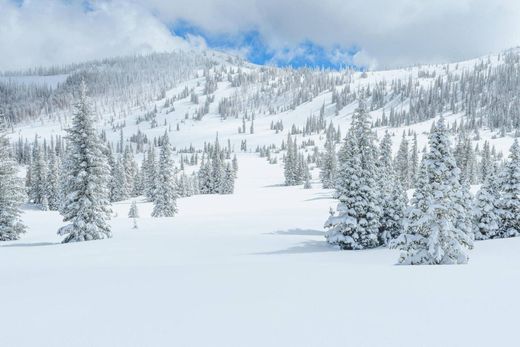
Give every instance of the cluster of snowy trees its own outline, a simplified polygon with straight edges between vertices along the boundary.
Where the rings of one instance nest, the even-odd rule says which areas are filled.
[[[231,162],[225,160],[230,158],[230,148],[225,149],[220,146],[219,141],[217,137],[213,146],[209,145],[205,145],[205,150],[202,159],[200,168],[198,173],[199,191],[202,194],[232,194],[234,191],[234,183],[238,169],[238,163],[236,157],[236,155]]]
[[[300,153],[296,139],[293,140],[290,134],[288,134],[287,141],[285,145],[286,153],[284,160],[284,168],[285,184],[289,186],[299,185],[310,180],[310,174],[308,164],[303,154]]]
[[[52,138],[49,145],[45,139],[41,144],[37,136],[31,146],[27,142],[19,141],[13,148],[14,155],[21,165],[25,163],[27,168],[25,184],[30,202],[39,206],[44,210],[59,210],[60,204],[63,200],[65,160],[68,149],[68,142],[60,137]],[[234,182],[238,168],[236,157],[229,159],[231,154],[230,148],[221,149],[217,139],[215,146],[207,145],[202,155],[207,156],[208,160],[203,160],[200,171],[187,175],[184,170],[185,163],[190,163],[194,165],[198,162],[198,153],[193,153],[190,159],[181,155],[180,169],[173,164],[173,151],[170,145],[167,132],[155,142],[162,154],[166,145],[170,150],[168,167],[171,167],[171,183],[178,195],[184,197],[200,194],[232,194],[234,190]],[[155,201],[157,195],[158,185],[157,181],[161,179],[161,157],[156,155],[156,146],[152,143],[143,154],[142,166],[137,165],[131,145],[125,145],[122,136],[114,151],[111,143],[104,142],[103,155],[107,157],[110,172],[108,189],[110,202],[117,202],[143,195],[150,201]]]
[[[479,240],[498,238],[511,237],[520,235],[520,147],[516,138],[514,143],[510,150],[509,160],[505,164],[499,171],[495,162],[490,162],[486,180],[477,194],[474,211],[474,226],[475,238]]]
[[[388,243],[390,234],[398,233],[401,226],[400,222],[404,208],[404,204],[398,204],[406,198],[392,196],[395,191],[394,184],[398,182],[390,167],[391,163],[388,159],[381,163],[375,143],[376,138],[370,127],[369,117],[364,103],[360,101],[360,106],[353,115],[352,124],[338,155],[338,166],[336,182],[336,197],[339,201],[336,214],[331,214],[325,225],[328,230],[326,236],[329,243],[338,245],[343,249],[357,249],[372,248]],[[386,152],[391,149],[388,144],[389,138],[385,137],[382,143],[382,153]],[[402,190],[396,194],[404,196],[405,192]],[[383,180],[383,174],[388,174]],[[399,220],[395,224],[394,220]]]
[[[353,117],[351,126],[337,157],[337,176],[335,180],[336,197],[339,201],[336,211],[332,211],[325,224],[327,241],[344,249],[362,249],[387,246],[401,250],[400,264],[444,264],[467,263],[468,252],[473,246],[473,240],[516,236],[520,234],[520,149],[517,140],[511,148],[510,158],[500,171],[493,156],[485,155],[485,182],[474,199],[469,192],[469,178],[462,174],[450,144],[449,133],[443,118],[434,123],[430,134],[428,150],[424,153],[415,178],[411,180],[409,174],[403,175],[399,157],[408,152],[405,145],[400,146],[396,160],[392,160],[390,135],[386,133],[377,147],[375,135],[371,130],[367,106],[361,101]],[[413,197],[407,204],[406,184],[415,189]],[[489,153],[488,145],[484,152]]]
[[[198,70],[216,64],[213,57],[193,51],[189,52],[176,51],[168,53],[157,53],[127,57],[120,57],[63,66],[58,66],[0,73],[8,78],[0,79],[0,105],[10,124],[28,120],[40,119],[44,117],[65,121],[69,116],[69,112],[74,103],[74,94],[79,88],[82,80],[88,83],[92,106],[99,113],[110,113],[117,109],[125,109],[129,105],[145,105],[156,98],[164,92],[191,78],[197,77]],[[42,79],[57,74],[65,77],[61,83],[36,83],[32,84],[22,83],[17,83],[17,76],[38,76]]]
[[[154,203],[152,217],[173,217],[177,212],[176,201],[179,196],[190,196],[194,194],[232,194],[238,167],[236,156],[231,160],[231,146],[229,142],[227,148],[221,148],[217,139],[214,145],[205,145],[200,172],[188,175],[183,171],[179,174],[173,160],[174,150],[170,144],[167,132],[150,146],[144,156],[141,168],[137,164],[131,146],[124,146],[123,134],[114,152],[104,133],[99,134],[94,125],[95,116],[86,94],[86,85],[82,82],[71,125],[66,138],[56,137],[51,139],[50,144],[45,140],[41,144],[37,135],[31,146],[27,141],[20,140],[12,147],[4,137],[0,137],[0,194],[0,240],[15,240],[25,230],[19,219],[19,205],[27,199],[45,210],[59,210],[69,224],[59,229],[59,234],[65,236],[64,242],[85,241],[112,237],[108,221],[111,216],[110,203],[143,195]],[[27,166],[25,186],[17,176],[17,162]],[[1,116],[3,133],[6,118]],[[160,152],[156,159],[156,144]],[[137,215],[136,207],[130,214]],[[192,161],[196,164],[196,156],[192,156]],[[182,160],[181,169],[185,166]]]

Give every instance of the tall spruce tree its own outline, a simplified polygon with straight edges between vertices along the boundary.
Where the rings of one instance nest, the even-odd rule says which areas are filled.
[[[483,146],[482,153],[482,158],[480,162],[480,166],[479,173],[481,182],[486,182],[488,174],[490,174],[491,171],[496,169],[497,168],[492,166],[494,166],[493,160],[491,154],[490,146],[488,141],[485,141]],[[495,180],[497,179],[496,174],[494,178]]]
[[[3,115],[0,113],[0,241],[9,241],[19,239],[20,235],[25,232],[25,228],[20,219],[20,206],[26,198],[23,182],[17,175],[17,169],[14,161],[9,154],[9,145],[4,134],[5,125],[3,121]]]
[[[392,247],[400,249],[402,253],[398,261],[402,264],[459,264],[468,262],[468,252],[473,246],[473,234],[471,228],[466,188],[460,182],[460,173],[451,149],[447,130],[442,117],[432,128],[429,139],[430,150],[423,157],[416,187],[409,211],[408,210],[406,227],[403,233],[392,243]]]
[[[410,176],[409,174],[410,182],[410,186],[414,186],[416,182],[418,172],[419,168],[419,155],[418,146],[417,135],[415,132],[414,134],[410,151]]]
[[[94,118],[87,98],[85,82],[82,82],[78,101],[75,106],[75,110],[72,121],[72,126],[68,131],[68,148],[64,190],[65,200],[61,210],[65,222],[71,223],[59,229],[58,235],[66,235],[63,243],[94,240],[112,237],[111,229],[108,223],[111,213],[108,188],[110,171],[104,152],[103,145],[94,126]]]
[[[378,165],[379,169],[379,177],[378,182],[380,186],[379,190],[381,202],[380,203],[381,210],[380,231],[380,242],[385,245],[388,245],[390,241],[396,238],[402,233],[403,227],[403,219],[407,201],[406,194],[399,180],[396,176],[392,163],[392,146],[390,134],[386,132],[380,144]]]
[[[402,185],[405,189],[410,189],[410,174],[409,145],[404,133],[398,150],[395,162],[395,168],[397,176],[400,181]]]
[[[337,245],[343,249],[362,249],[380,246],[380,221],[381,211],[379,205],[380,200],[377,190],[377,171],[375,153],[377,152],[374,143],[374,135],[370,128],[370,122],[364,101],[360,101],[352,119],[352,123],[338,157],[339,166],[335,197],[339,200],[336,213],[331,214],[324,226],[328,229],[325,237],[330,244]]]
[[[108,222],[111,213],[108,187],[110,171],[104,153],[103,145],[94,127],[94,118],[87,98],[85,82],[82,82],[72,121],[72,126],[68,131],[68,135],[67,170],[64,174],[64,191],[65,199],[61,209],[64,221],[71,223],[57,230],[59,235],[66,235],[63,243],[72,242],[96,240],[112,237],[112,233]]]
[[[156,183],[156,190],[154,200],[154,207],[152,213],[152,217],[173,217],[177,212],[176,202],[178,193],[176,189],[173,160],[172,157],[172,151],[167,133],[165,133],[162,140]]]
[[[131,148],[127,145],[124,150],[122,158],[122,170],[123,170],[122,174],[124,185],[124,196],[126,200],[134,195],[135,191],[135,181],[137,174],[137,169],[136,165]]]
[[[223,186],[224,182],[225,169],[224,162],[219,142],[217,135],[215,142],[212,153],[211,158],[211,165],[210,184],[212,193],[222,193]]]
[[[33,146],[32,158],[31,179],[31,186],[29,192],[30,198],[32,202],[41,206],[47,196],[47,176],[48,174],[47,163],[45,159],[43,150],[37,139],[36,139]]]
[[[335,143],[334,139],[328,137],[325,143],[325,152],[323,158],[321,169],[320,176],[322,183],[324,189],[329,189],[334,188],[336,179],[337,171],[337,158],[335,150]]]
[[[500,187],[496,173],[496,169],[495,165],[490,164],[489,170],[485,175],[485,181],[477,193],[475,198],[473,211],[475,239],[480,240],[492,239],[498,237],[501,220],[500,218],[501,214],[499,203],[500,203]]]
[[[516,138],[510,150],[509,160],[500,175],[500,190],[502,194],[499,204],[501,212],[501,223],[498,236],[501,237],[514,237],[520,235],[520,147]]]
[[[144,179],[144,190],[145,196],[152,202],[155,196],[156,186],[157,167],[154,145],[150,145],[146,159],[144,163],[145,167],[143,169],[145,178]]]
[[[288,134],[287,141],[287,151],[284,162],[284,168],[285,184],[289,186],[297,184],[296,172],[297,154],[293,147],[296,147],[296,143],[295,145],[290,134]]]
[[[60,203],[59,180],[60,182],[59,165],[59,159],[55,154],[54,150],[51,150],[48,157],[49,164],[48,167],[48,173],[46,183],[46,195],[48,198],[48,205],[50,210],[55,211],[59,210]]]

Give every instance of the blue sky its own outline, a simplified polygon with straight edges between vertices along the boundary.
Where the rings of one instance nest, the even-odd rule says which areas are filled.
[[[261,65],[270,64],[283,67],[289,66],[297,68],[304,67],[313,67],[329,69],[339,69],[347,67],[356,67],[351,62],[353,56],[360,50],[354,46],[348,49],[344,48],[339,45],[335,45],[331,48],[327,48],[309,40],[304,40],[295,45],[288,45],[280,49],[276,49],[270,48],[258,30],[251,30],[232,34],[228,33],[221,33],[217,34],[208,32],[201,28],[196,26],[185,20],[179,20],[169,27],[173,34],[181,37],[187,40],[190,36],[197,36],[203,38],[208,47],[224,51],[240,52],[244,52],[244,57],[250,62]]]

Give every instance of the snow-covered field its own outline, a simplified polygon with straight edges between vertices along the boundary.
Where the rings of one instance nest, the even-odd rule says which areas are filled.
[[[62,224],[58,214],[26,208],[23,218],[30,230],[19,241],[3,243],[0,247],[0,294],[3,299],[0,308],[0,346],[262,346],[514,346],[517,338],[516,320],[520,307],[517,292],[520,288],[520,238],[477,242],[467,266],[397,266],[397,251],[382,249],[363,251],[339,251],[327,245],[323,236],[323,224],[334,202],[316,180],[312,190],[283,186],[282,168],[251,154],[243,154],[239,156],[240,169],[234,195],[213,196],[203,195],[178,200],[179,214],[172,218],[150,218],[151,204],[139,203],[139,229],[134,230],[127,215],[130,202],[118,203],[113,207],[118,216],[112,220],[114,238],[101,241],[61,244],[56,231]]]

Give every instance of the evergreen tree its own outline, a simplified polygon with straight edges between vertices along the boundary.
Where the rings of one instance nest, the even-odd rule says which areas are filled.
[[[48,157],[49,164],[48,167],[48,173],[46,181],[46,195],[48,198],[48,205],[50,210],[55,211],[59,210],[60,200],[59,183],[60,179],[59,170],[59,159],[53,150],[51,150]]]
[[[59,229],[58,235],[67,235],[63,241],[64,243],[108,238],[112,236],[111,230],[108,222],[111,212],[109,200],[109,170],[103,150],[103,145],[94,128],[94,118],[87,100],[85,83],[82,82],[78,103],[76,104],[71,127],[68,131],[67,139],[69,144],[67,170],[65,174],[65,200],[61,211],[64,217],[64,221],[71,223]]]
[[[211,172],[210,179],[211,193],[221,193],[224,181],[224,169],[225,169],[221,151],[219,143],[218,136],[217,137],[213,149],[211,159]]]
[[[480,163],[480,176],[481,182],[486,182],[487,178],[487,177],[491,172],[491,171],[496,169],[496,167],[494,167],[493,160],[491,156],[490,146],[488,141],[485,141],[483,146],[482,153],[482,159]],[[495,176],[495,181],[497,178],[495,174]]]
[[[177,198],[177,193],[174,179],[172,151],[169,141],[168,135],[165,133],[162,139],[161,152],[160,151],[159,165],[157,174],[156,187],[154,206],[152,213],[152,217],[173,217],[177,212],[176,202]]]
[[[139,215],[137,205],[135,200],[133,200],[130,207],[128,215],[129,218],[139,218]]]
[[[235,171],[234,170],[232,166],[228,163],[225,168],[224,175],[222,194],[233,194],[234,190]]]
[[[312,188],[311,179],[312,179],[308,164],[307,166],[306,164],[305,166],[304,181],[304,189],[310,189]]]
[[[520,147],[516,138],[510,150],[509,160],[506,164],[500,176],[500,190],[502,194],[499,204],[501,212],[501,223],[498,237],[512,237],[520,235]]]
[[[120,156],[115,162],[115,164],[111,178],[112,185],[111,190],[112,201],[120,201],[125,200],[129,198],[128,186],[126,180],[124,161],[122,157]]]
[[[497,237],[499,232],[501,211],[499,206],[500,198],[500,186],[495,172],[497,168],[489,170],[486,174],[486,180],[476,195],[474,205],[474,210],[473,214],[474,218],[474,227],[475,239],[480,240],[492,239]]]
[[[20,235],[25,232],[25,228],[20,219],[21,212],[19,208],[25,198],[25,193],[22,180],[17,175],[17,169],[14,161],[9,154],[9,145],[4,135],[5,126],[2,122],[2,116],[0,113],[0,241],[9,241],[19,239]]]
[[[327,139],[325,146],[325,153],[323,159],[320,176],[322,183],[324,189],[329,189],[334,188],[336,179],[337,171],[337,158],[335,150],[335,142],[331,139]]]
[[[129,146],[125,146],[122,159],[122,169],[124,200],[136,195],[134,195],[135,191],[135,179],[137,175],[137,167],[133,155],[132,151]]]
[[[339,199],[336,215],[332,213],[324,225],[327,229],[326,238],[329,243],[336,245],[343,249],[360,249],[376,247],[380,245],[380,237],[379,232],[381,211],[379,205],[379,196],[377,192],[377,170],[374,155],[376,151],[374,144],[374,135],[371,131],[369,118],[364,101],[360,101],[359,106],[353,115],[351,127],[339,155],[339,166],[335,197]]]
[[[287,151],[284,162],[284,168],[285,184],[289,186],[296,185],[298,184],[297,173],[297,153],[296,144],[294,143],[290,134],[288,134],[287,143]]]
[[[419,166],[419,155],[417,138],[417,134],[415,132],[413,138],[412,143],[412,147],[410,151],[410,186],[414,186],[416,182]]]
[[[405,264],[459,264],[468,262],[468,250],[473,247],[473,235],[469,221],[467,194],[460,181],[460,173],[450,147],[448,133],[442,117],[433,128],[429,139],[430,149],[423,158],[414,195],[408,212],[405,230],[391,246],[401,250],[400,263]]]
[[[146,197],[151,201],[153,201],[156,189],[157,163],[156,164],[155,151],[153,147],[154,146],[150,146],[146,159],[145,164],[143,169],[145,177],[144,180],[144,192]]]
[[[117,162],[114,156],[111,146],[108,146],[106,152],[107,162],[110,170],[109,187],[109,198],[111,202],[119,201],[119,186],[120,182],[119,182]]]
[[[212,192],[212,188],[210,176],[211,174],[211,168],[210,161],[205,161],[205,159],[204,154],[201,161],[201,165],[198,174],[199,185],[199,189],[201,194],[211,194]]]
[[[396,158],[395,168],[397,176],[405,190],[410,188],[410,171],[409,150],[409,146],[406,138],[404,132],[402,139]]]
[[[37,140],[35,140],[32,157],[31,180],[31,185],[29,193],[32,202],[41,206],[47,194],[47,177],[48,173],[47,164],[41,147]]]
[[[380,186],[379,190],[381,202],[380,203],[381,210],[380,229],[381,244],[388,245],[391,240],[395,239],[402,233],[403,227],[404,212],[406,207],[407,200],[406,193],[402,187],[400,182],[397,178],[392,163],[392,145],[390,135],[386,132],[380,144],[379,157],[378,163],[379,169],[379,177],[378,182]]]

